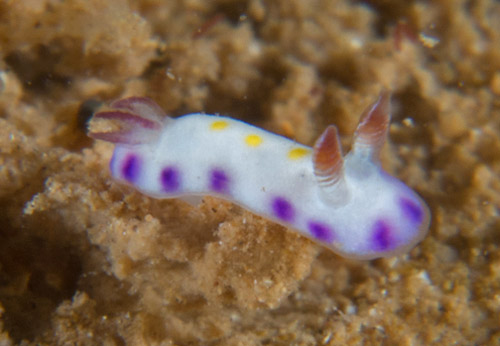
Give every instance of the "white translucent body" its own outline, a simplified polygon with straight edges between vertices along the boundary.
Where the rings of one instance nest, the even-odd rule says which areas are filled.
[[[429,226],[429,210],[417,194],[400,181],[383,171],[379,165],[362,156],[351,153],[344,158],[344,169],[345,189],[333,192],[320,186],[314,173],[312,158],[312,149],[285,138],[233,119],[200,114],[192,114],[175,119],[167,118],[156,140],[147,143],[131,145],[117,143],[111,165],[112,175],[119,180],[126,182],[123,171],[123,165],[127,157],[138,156],[140,169],[137,178],[131,184],[143,193],[158,198],[169,198],[191,196],[215,195],[238,204],[255,213],[295,230],[346,257],[367,259],[390,256],[406,251],[422,239]],[[393,244],[388,249],[380,250],[373,246],[374,226],[379,219],[390,225]],[[165,192],[160,179],[162,168],[174,166],[178,169],[181,184],[177,192]],[[286,221],[276,216],[271,205],[275,197],[283,197],[293,205],[294,216],[292,221]],[[223,193],[214,192],[210,187],[210,172],[214,169],[224,170],[228,178],[228,190]],[[325,242],[311,234],[308,224],[311,220],[327,225],[334,231],[332,242]],[[400,205],[401,197],[421,208],[422,216],[419,223],[407,218]],[[309,153],[299,159],[290,159],[288,153],[295,148],[305,148]],[[263,140],[257,147],[249,146],[244,139],[249,135],[257,135]],[[214,130],[211,126],[215,121],[223,121],[228,124],[224,129]]]

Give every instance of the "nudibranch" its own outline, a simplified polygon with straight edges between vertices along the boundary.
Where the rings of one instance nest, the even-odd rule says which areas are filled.
[[[196,113],[174,118],[166,116],[160,107],[150,99],[142,97],[130,97],[113,102],[108,109],[97,112],[93,118],[115,120],[121,128],[107,132],[90,132],[88,136],[116,144],[110,164],[111,175],[119,181],[131,185],[143,193],[156,198],[180,198],[194,196],[212,195],[231,201],[259,215],[293,229],[344,257],[362,259],[371,259],[396,255],[409,250],[424,237],[429,227],[430,213],[425,203],[413,190],[380,168],[379,152],[387,136],[390,117],[390,94],[383,91],[379,98],[364,111],[356,131],[351,152],[343,156],[336,126],[328,126],[317,140],[312,148],[237,120],[226,117]]]

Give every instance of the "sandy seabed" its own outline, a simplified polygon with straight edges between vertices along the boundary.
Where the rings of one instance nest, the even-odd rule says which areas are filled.
[[[500,2],[491,0],[390,1],[276,0],[213,1],[35,0],[16,1],[0,0],[0,345],[366,345],[500,345]],[[113,145],[87,138],[86,122],[101,103],[129,95],[152,97],[172,116],[199,111],[229,115],[311,145],[327,124],[337,124],[346,150],[362,110],[375,99],[382,87],[392,90],[393,119],[382,157],[384,168],[410,185],[428,202],[432,212],[431,230],[423,242],[404,256],[370,261],[345,260],[295,233],[220,199],[207,197],[198,208],[179,200],[154,200],[111,180],[107,168]]]

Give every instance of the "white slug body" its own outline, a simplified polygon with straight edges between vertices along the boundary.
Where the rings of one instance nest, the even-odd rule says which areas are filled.
[[[330,126],[311,148],[237,120],[224,117],[192,113],[175,119],[164,117],[158,106],[146,98],[128,98],[114,102],[111,106],[112,110],[96,113],[97,118],[116,119],[130,126],[129,131],[120,132],[90,133],[92,137],[114,142],[116,146],[110,166],[112,176],[118,180],[133,186],[143,193],[158,198],[211,195],[223,198],[238,204],[257,214],[291,228],[345,257],[367,259],[389,256],[407,251],[423,238],[429,226],[429,210],[420,197],[403,183],[382,170],[376,156],[386,136],[389,117],[389,95],[383,94],[379,100],[367,110],[358,128],[353,149],[347,156],[342,156],[336,128]]]

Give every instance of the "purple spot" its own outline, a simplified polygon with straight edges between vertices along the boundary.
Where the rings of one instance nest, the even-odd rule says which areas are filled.
[[[372,236],[372,240],[374,244],[374,249],[381,251],[389,250],[395,247],[395,244],[391,230],[389,226],[384,220],[379,220],[374,224]]]
[[[418,223],[422,221],[423,216],[423,212],[419,205],[412,200],[403,197],[401,198],[400,199],[400,205],[403,212],[405,216],[413,222]]]
[[[334,236],[333,232],[330,227],[324,224],[317,222],[312,221],[308,223],[308,227],[312,235],[317,239],[324,242],[330,243],[334,240]]]
[[[210,188],[215,191],[220,193],[224,193],[228,191],[229,185],[229,179],[225,172],[223,170],[217,169],[213,169],[210,175]]]
[[[176,190],[179,188],[180,184],[180,178],[178,170],[174,167],[173,166],[169,166],[164,168],[161,172],[161,183],[163,190],[167,192],[171,192]]]
[[[132,183],[136,180],[139,175],[140,169],[140,160],[138,156],[134,154],[129,154],[125,159],[121,168],[124,179]]]
[[[293,220],[295,212],[293,206],[285,199],[281,197],[276,197],[272,202],[272,208],[275,216],[276,216],[280,219],[290,222]]]

